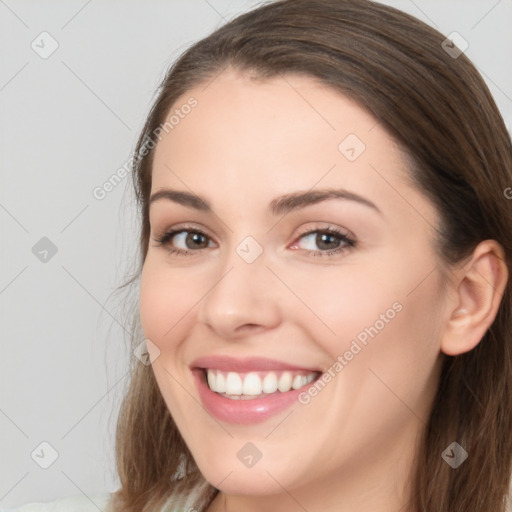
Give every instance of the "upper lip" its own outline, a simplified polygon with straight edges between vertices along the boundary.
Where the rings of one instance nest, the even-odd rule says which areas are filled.
[[[260,357],[253,357],[240,359],[227,356],[206,356],[195,359],[191,365],[192,368],[211,369],[216,369],[224,371],[243,372],[257,371],[288,370],[303,370],[309,372],[320,371],[316,369],[287,363],[276,360]]]

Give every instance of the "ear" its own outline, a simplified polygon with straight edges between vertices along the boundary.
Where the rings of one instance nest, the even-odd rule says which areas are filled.
[[[508,279],[508,271],[502,246],[494,240],[485,240],[476,247],[466,264],[461,268],[454,270],[456,292],[455,301],[450,301],[452,305],[448,320],[441,338],[441,351],[448,355],[454,356],[470,351],[479,343],[495,319]]]

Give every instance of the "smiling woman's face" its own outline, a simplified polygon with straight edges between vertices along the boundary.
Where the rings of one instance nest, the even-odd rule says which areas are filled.
[[[256,82],[229,69],[208,85],[189,90],[173,107],[173,111],[193,96],[198,104],[157,144],[153,167],[150,214],[151,232],[141,283],[141,318],[145,336],[161,350],[152,367],[165,402],[205,478],[228,494],[270,494],[291,491],[305,505],[334,484],[340,492],[371,487],[377,493],[408,473],[416,436],[427,421],[439,373],[440,335],[445,320],[442,306],[443,282],[433,244],[437,213],[421,192],[408,184],[408,169],[401,152],[379,122],[345,97],[307,77],[291,76]],[[211,386],[232,396],[210,390],[206,382],[209,369]],[[174,231],[161,245],[157,240]]]

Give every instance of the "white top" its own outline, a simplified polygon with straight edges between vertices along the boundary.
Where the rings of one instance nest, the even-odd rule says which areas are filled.
[[[62,498],[49,502],[33,502],[24,504],[17,507],[0,508],[0,512],[106,512],[108,503],[111,497],[111,493],[96,493],[89,496],[81,495],[70,496]],[[193,492],[188,497],[185,504],[181,499],[180,503],[173,506],[169,503],[165,505],[165,512],[197,512],[192,506],[197,496],[197,492]]]
[[[88,497],[83,495],[61,498],[51,502],[38,502],[28,503],[18,507],[5,508],[1,508],[0,512],[97,512],[100,510],[104,510],[110,498],[110,493],[102,493],[100,494],[94,494]]]

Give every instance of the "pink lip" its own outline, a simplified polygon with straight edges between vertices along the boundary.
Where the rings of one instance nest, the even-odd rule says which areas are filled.
[[[320,371],[317,369],[292,365],[275,360],[264,358],[254,358],[238,359],[227,356],[209,356],[197,359],[191,364],[191,368],[214,369],[218,369],[223,371],[246,372],[254,371],[291,370],[303,370],[307,372]]]
[[[295,403],[297,403],[298,395],[309,386],[283,393],[270,394],[261,398],[246,400],[232,400],[210,390],[206,380],[204,368],[212,368],[224,371],[246,372],[251,371],[292,370],[302,370],[310,372],[315,370],[305,368],[263,358],[237,359],[226,357],[213,356],[198,359],[191,365],[201,401],[209,413],[220,421],[235,424],[250,424],[262,422],[283,411]]]

